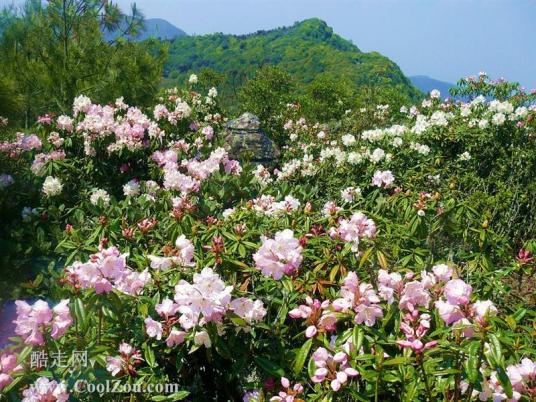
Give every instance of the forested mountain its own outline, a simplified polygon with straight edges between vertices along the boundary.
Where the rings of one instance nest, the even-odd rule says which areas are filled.
[[[410,76],[409,78],[415,87],[416,87],[425,93],[427,93],[434,89],[440,90],[442,98],[449,97],[449,92],[450,88],[454,87],[455,85],[451,83],[435,79],[428,76],[422,75],[415,76]]]
[[[145,19],[143,26],[135,36],[131,37],[134,41],[142,41],[151,38],[170,40],[172,40],[178,37],[183,37],[188,35],[185,32],[164,19],[158,18],[153,18],[149,19]],[[121,29],[116,30],[113,32],[105,32],[106,39],[113,39],[120,35],[126,23],[123,23]]]
[[[349,89],[354,92],[368,88],[391,90],[409,98],[419,97],[420,93],[394,62],[376,52],[365,53],[351,42],[334,33],[332,28],[320,19],[313,18],[296,23],[292,26],[244,35],[228,35],[220,33],[200,36],[179,37],[170,42],[168,60],[164,69],[165,78],[168,84],[184,81],[190,73],[198,72],[204,68],[208,68],[224,75],[223,89],[230,96],[236,95],[242,84],[253,75],[261,65],[274,65],[288,72],[297,82],[299,88],[304,88],[320,76],[326,77],[348,85]]]

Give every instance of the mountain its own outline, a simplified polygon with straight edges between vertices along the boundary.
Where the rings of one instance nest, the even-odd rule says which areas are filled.
[[[455,86],[455,84],[450,83],[434,79],[428,76],[422,75],[415,76],[410,76],[409,78],[415,87],[416,87],[426,94],[435,89],[439,90],[442,98],[449,97],[449,89]]]
[[[334,33],[332,28],[320,19],[314,18],[298,22],[291,26],[244,35],[230,35],[219,33],[200,36],[177,37],[169,43],[168,60],[164,68],[164,75],[169,86],[184,82],[190,73],[197,73],[204,68],[210,68],[229,77],[226,86],[232,86],[231,95],[262,65],[275,65],[287,71],[300,84],[310,84],[319,74],[326,74],[335,79],[347,81],[353,91],[364,86],[389,88],[412,99],[418,98],[422,95],[411,83],[394,62],[376,52],[365,53],[351,42]]]
[[[151,38],[155,38],[165,40],[172,40],[181,37],[186,37],[187,35],[184,31],[178,28],[164,19],[156,18],[146,19],[145,18],[144,23],[145,26],[143,30],[139,32],[137,36],[131,39],[138,41],[142,41]],[[104,34],[107,40],[114,40],[119,34],[118,32],[105,32]]]

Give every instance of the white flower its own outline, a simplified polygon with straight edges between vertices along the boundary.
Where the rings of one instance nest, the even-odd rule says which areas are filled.
[[[497,126],[504,124],[504,123],[506,120],[506,118],[504,114],[502,113],[497,113],[493,115],[492,119],[492,123]]]
[[[400,137],[395,137],[392,142],[392,145],[397,148],[401,146],[403,142],[402,138]]]
[[[194,336],[194,343],[197,345],[203,345],[207,348],[211,348],[211,341],[209,335],[206,331],[200,331],[202,332],[197,332]]]
[[[217,97],[218,93],[217,89],[213,87],[208,91],[208,96],[212,98],[213,98]]]
[[[110,201],[110,197],[108,193],[104,190],[102,189],[95,189],[92,193],[90,197],[90,202],[94,205],[98,205],[100,199],[101,200],[102,200],[104,206],[108,206]]]
[[[49,197],[54,196],[60,194],[63,188],[63,185],[59,179],[51,176],[47,176],[43,184],[42,190],[45,195],[45,196]]]
[[[77,116],[80,112],[87,113],[90,108],[92,104],[92,102],[90,98],[86,96],[82,95],[76,97],[73,102],[73,108],[74,116]]]
[[[198,83],[198,79],[197,75],[193,74],[191,74],[188,81],[191,84],[196,84]]]
[[[355,143],[356,141],[355,137],[351,134],[345,134],[347,135],[343,135],[341,139],[343,144],[346,146],[349,146]]]
[[[466,151],[467,152],[462,153],[459,158],[459,159],[463,161],[467,161],[471,159],[471,157],[470,153]]]
[[[385,156],[385,152],[384,150],[380,148],[376,148],[372,153],[369,157],[370,161],[374,163],[377,163],[382,160]]]
[[[363,155],[358,152],[350,152],[348,155],[347,159],[349,164],[355,165],[359,164],[363,159]]]
[[[421,104],[422,108],[427,108],[432,106],[432,101],[429,99],[424,99]]]
[[[436,89],[433,89],[430,93],[430,98],[435,99],[439,99],[440,95],[440,91]]]
[[[135,180],[131,180],[123,186],[123,192],[125,196],[135,196],[139,194],[140,192],[140,187],[139,183]]]
[[[231,215],[235,213],[235,208],[228,208],[224,210],[222,214],[225,219],[226,219],[231,216]]]
[[[352,187],[348,187],[348,188],[341,190],[341,197],[344,201],[349,202],[353,202],[356,196],[360,196],[361,192],[360,188]]]

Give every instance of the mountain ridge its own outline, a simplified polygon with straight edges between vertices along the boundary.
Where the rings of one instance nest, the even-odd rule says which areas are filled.
[[[161,18],[150,18],[144,20],[144,28],[140,30],[137,35],[133,37],[129,36],[128,39],[138,42],[153,38],[164,40],[172,40],[178,37],[183,37],[188,36],[185,32],[168,21]],[[117,31],[112,32],[104,32],[104,35],[107,40],[112,40],[116,38],[121,34]]]
[[[260,31],[243,35],[235,35],[219,33],[182,37],[178,37],[169,41],[168,60],[164,69],[164,77],[169,85],[184,81],[190,73],[196,73],[204,68],[209,68],[230,77],[236,94],[237,88],[246,80],[251,77],[258,68],[264,65],[273,65],[284,69],[294,77],[299,84],[309,84],[320,75],[328,75],[335,80],[342,80],[348,83],[352,91],[367,86],[378,88],[389,88],[411,99],[416,99],[422,95],[394,62],[377,52],[362,52],[356,45],[340,36],[324,21],[318,18],[309,18],[289,26]]]
[[[424,93],[428,93],[434,89],[439,90],[442,98],[450,97],[449,89],[456,86],[455,84],[448,82],[435,79],[426,75],[415,75],[408,77],[415,87],[416,87]]]

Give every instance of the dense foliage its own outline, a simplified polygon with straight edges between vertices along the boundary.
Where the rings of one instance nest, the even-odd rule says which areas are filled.
[[[370,100],[371,93],[386,89],[406,100],[419,98],[420,93],[403,74],[397,65],[385,57],[375,52],[363,53],[357,46],[335,34],[326,23],[318,19],[308,19],[292,26],[240,36],[220,34],[176,38],[169,46],[169,56],[164,69],[165,78],[172,85],[186,80],[189,74],[207,68],[223,74],[226,78],[220,88],[226,106],[237,106],[236,98],[239,91],[246,81],[252,77],[260,67],[268,65],[277,67],[289,74],[297,81],[296,94],[303,94],[308,85],[315,82],[318,76],[348,83],[347,87],[352,95]]]
[[[231,159],[226,150],[216,88],[198,94],[198,77],[192,76],[187,90],[166,90],[155,107],[138,109],[119,99],[112,105],[97,105],[84,95],[76,98],[70,115],[41,118],[32,131],[0,144],[2,220],[6,222],[2,266],[15,271],[21,260],[41,259],[50,263],[19,295],[13,342],[1,357],[0,389],[9,400],[37,401],[148,400],[342,401],[533,400],[536,394],[534,268],[535,186],[530,174],[536,168],[534,96],[522,93],[509,84],[489,81],[485,75],[460,82],[459,93],[472,99],[465,103],[442,102],[436,92],[416,106],[391,110],[388,104],[343,111],[334,122],[323,126],[301,118],[300,105],[289,103],[281,116],[282,157],[275,171]],[[65,364],[37,364],[34,358],[61,352]],[[125,391],[119,395],[94,386],[114,379]],[[150,387],[167,383],[179,385],[171,390],[151,391]],[[87,362],[77,360],[75,351],[87,351]]]
[[[134,35],[143,25],[143,19],[134,6],[131,11],[131,16],[127,17],[122,14],[115,4],[107,1],[93,0],[54,0],[46,2],[28,0],[21,10],[6,8],[0,16],[0,69],[1,75],[0,114],[10,118],[11,124],[32,125],[37,116],[46,113],[62,113],[68,111],[74,97],[83,92],[104,103],[113,101],[116,97],[124,96],[127,101],[143,105],[151,101],[155,95],[161,80],[163,63],[166,55],[164,45],[153,41],[138,43],[123,40],[123,36]],[[107,41],[101,31],[119,29],[114,41]]]

